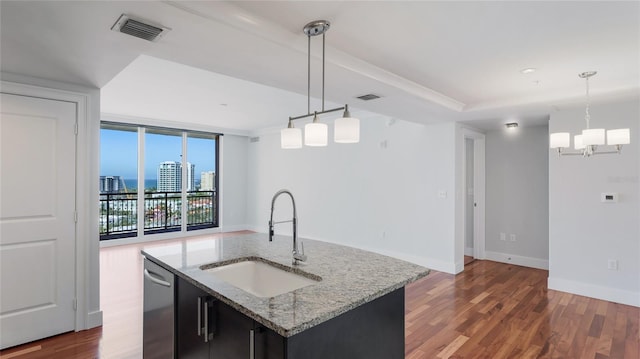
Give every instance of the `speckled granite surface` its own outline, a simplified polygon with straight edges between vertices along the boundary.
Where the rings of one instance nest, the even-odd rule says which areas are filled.
[[[219,262],[234,262],[246,257],[258,257],[280,264],[279,267],[293,271],[291,262],[292,238],[287,236],[275,236],[273,242],[269,242],[266,234],[254,233],[235,237],[215,238],[206,238],[175,244],[143,249],[142,254],[246,315],[285,337],[294,335],[391,292],[427,275],[429,270],[423,267],[397,259],[349,247],[317,241],[303,239],[307,261],[297,266],[298,270],[323,278],[319,283],[268,299],[256,297],[219,279],[204,270]]]

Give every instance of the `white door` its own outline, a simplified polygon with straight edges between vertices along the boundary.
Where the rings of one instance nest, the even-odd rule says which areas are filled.
[[[39,339],[75,329],[75,213],[76,103],[2,93],[0,104],[0,324],[0,349]]]

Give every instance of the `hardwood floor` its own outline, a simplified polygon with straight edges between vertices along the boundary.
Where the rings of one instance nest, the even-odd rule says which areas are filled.
[[[469,264],[470,264],[475,261],[475,258],[472,256],[466,256],[465,254],[464,259],[464,266],[468,265]]]
[[[465,266],[465,271],[457,276],[441,273],[433,273],[424,279],[408,286],[406,292],[406,358],[565,358],[588,359],[597,358],[640,359],[639,308],[589,298],[546,289],[547,271],[487,261],[477,261]]]
[[[435,358],[513,358],[640,359],[639,308],[553,291],[546,288],[547,271],[487,261],[477,260],[465,266],[465,271],[456,276],[435,271],[425,278],[408,286],[406,290],[406,358],[430,359]],[[182,242],[178,240],[138,245],[121,246],[101,249],[101,305],[104,315],[104,327],[76,333],[68,333],[1,351],[0,359],[61,358],[95,358],[118,359],[141,358],[142,334],[142,267],[140,248]],[[198,241],[197,236],[186,241]]]

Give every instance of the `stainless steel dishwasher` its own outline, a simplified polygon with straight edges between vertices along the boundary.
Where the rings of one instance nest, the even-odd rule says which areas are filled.
[[[174,305],[175,285],[175,279],[173,274],[165,269],[145,258],[144,263],[144,294],[143,337],[143,355],[144,359],[173,359],[175,356],[175,309]]]

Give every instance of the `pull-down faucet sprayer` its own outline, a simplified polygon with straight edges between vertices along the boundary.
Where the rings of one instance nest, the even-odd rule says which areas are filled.
[[[295,200],[291,192],[285,189],[283,189],[275,193],[272,199],[271,206],[269,225],[269,241],[273,241],[274,229],[274,225],[284,223],[292,222],[293,230],[293,248],[292,252],[293,256],[293,264],[295,265],[299,264],[300,261],[304,262],[307,258],[304,252],[304,246],[301,242],[302,250],[298,252],[297,237],[297,214],[296,209]],[[291,198],[293,210],[293,216],[292,220],[288,220],[275,222],[273,220],[274,207],[276,199],[282,194],[288,194]]]

